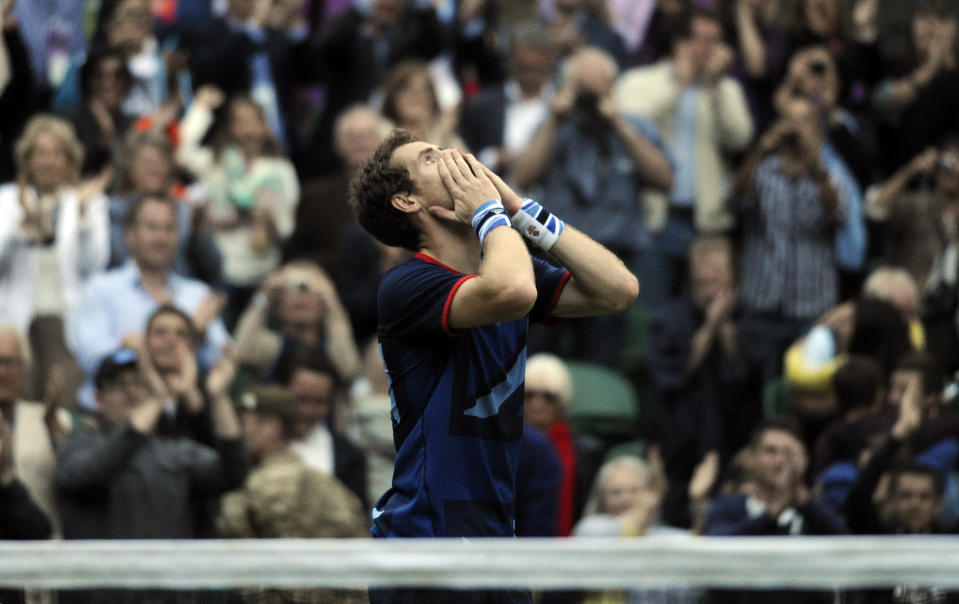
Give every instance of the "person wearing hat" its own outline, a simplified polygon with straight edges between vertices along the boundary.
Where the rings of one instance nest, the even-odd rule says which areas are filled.
[[[222,501],[217,526],[222,536],[230,538],[349,538],[367,537],[369,528],[360,500],[335,477],[320,472],[308,466],[290,446],[295,435],[298,418],[296,401],[288,389],[279,385],[255,386],[241,397],[242,421],[246,445],[256,464],[243,487],[226,495]],[[324,590],[297,590],[296,594],[283,592],[284,601],[305,601],[367,602],[365,593]],[[272,601],[271,596],[281,597],[279,592],[257,588],[240,592],[240,600],[246,602]]]
[[[75,432],[64,441],[58,452],[55,480],[64,526],[64,537],[68,539],[106,539],[195,538],[199,526],[196,499],[225,492],[244,484],[248,464],[239,421],[227,391],[236,370],[231,360],[225,358],[214,365],[203,384],[209,401],[216,447],[212,448],[182,436],[168,436],[157,432],[157,426],[171,395],[145,349],[140,354],[122,347],[108,355],[99,363],[94,379],[99,424],[95,429]]]

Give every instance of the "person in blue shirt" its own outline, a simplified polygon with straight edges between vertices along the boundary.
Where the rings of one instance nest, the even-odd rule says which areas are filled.
[[[523,427],[523,402],[527,327],[530,321],[552,322],[554,318],[623,311],[638,295],[638,281],[617,257],[531,200],[521,198],[473,156],[420,141],[398,129],[379,148],[351,184],[351,202],[361,225],[382,243],[416,251],[415,257],[386,273],[378,293],[378,341],[390,382],[391,410],[397,454],[392,486],[374,506],[372,534],[380,538],[435,537],[513,537],[517,463]],[[530,602],[529,592],[460,592],[456,594],[410,589],[371,589],[371,602],[475,601],[480,602]],[[566,268],[532,258],[520,233]]]

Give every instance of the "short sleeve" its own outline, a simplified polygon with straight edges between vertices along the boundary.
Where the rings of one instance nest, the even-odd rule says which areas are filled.
[[[529,315],[531,323],[540,322],[548,326],[554,326],[560,321],[551,315],[571,275],[565,268],[554,266],[544,260],[533,257],[534,276],[537,290],[537,299]]]
[[[458,335],[449,325],[449,313],[452,300],[459,287],[475,275],[462,274],[434,262],[416,258],[391,270],[383,279],[378,294],[378,309],[381,334],[402,339],[416,339]]]

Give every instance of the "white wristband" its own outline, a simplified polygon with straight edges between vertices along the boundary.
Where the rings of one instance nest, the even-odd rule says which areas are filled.
[[[532,199],[525,199],[522,208],[512,216],[513,224],[525,238],[543,250],[548,252],[556,242],[565,227],[565,222],[550,213]]]

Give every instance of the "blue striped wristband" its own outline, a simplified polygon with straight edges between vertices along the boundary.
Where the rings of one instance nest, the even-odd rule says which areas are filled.
[[[482,245],[488,233],[493,229],[500,226],[513,226],[504,206],[501,201],[493,199],[483,204],[475,210],[472,216],[472,225]]]

